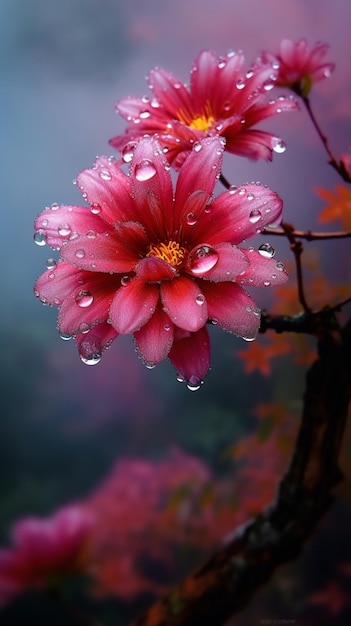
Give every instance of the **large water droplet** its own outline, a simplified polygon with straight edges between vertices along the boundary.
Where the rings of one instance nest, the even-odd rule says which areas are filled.
[[[136,142],[128,142],[122,151],[122,158],[125,163],[129,163],[132,161],[136,144],[137,146]]]
[[[275,252],[274,248],[268,243],[263,243],[263,244],[259,246],[258,251],[260,255],[266,258],[271,258],[274,256]]]
[[[156,173],[156,168],[154,164],[149,159],[143,159],[140,163],[136,164],[135,169],[135,176],[138,181],[143,182],[147,181],[154,177]]]
[[[197,223],[197,219],[194,213],[190,212],[189,212],[186,217],[186,221],[189,226],[193,226]]]
[[[86,308],[90,306],[93,302],[94,299],[90,291],[84,290],[80,290],[76,295],[75,300],[78,306],[82,308]]]
[[[101,211],[102,210],[100,205],[99,204],[94,202],[94,203],[91,204],[91,211],[94,215],[98,215]]]
[[[280,153],[284,153],[286,149],[286,145],[284,141],[281,139],[277,137],[274,137],[272,140],[272,147],[273,151],[280,154]]]
[[[218,261],[219,257],[218,252],[212,247],[208,245],[204,244],[196,247],[190,252],[188,259],[188,265],[192,273],[192,274],[199,275],[205,273],[209,271],[215,266]]]
[[[58,234],[63,237],[66,237],[70,235],[72,231],[70,225],[66,223],[62,224],[61,223],[58,227]]]
[[[82,355],[80,355],[80,358],[83,363],[87,365],[94,365],[100,362],[101,358],[101,354],[97,353],[93,354],[92,354],[86,357]]]
[[[249,221],[253,224],[257,223],[262,217],[261,212],[257,209],[255,209],[251,211],[249,215]]]
[[[38,231],[34,233],[34,242],[39,246],[43,246],[45,245],[47,240],[45,231],[41,230],[38,230]]]

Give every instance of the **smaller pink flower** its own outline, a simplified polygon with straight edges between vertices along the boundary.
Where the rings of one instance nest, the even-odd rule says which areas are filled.
[[[165,69],[157,68],[149,73],[148,80],[152,93],[151,97],[145,96],[141,98],[132,97],[124,98],[116,103],[117,112],[128,121],[129,125],[125,133],[110,140],[111,145],[122,151],[123,158],[128,162],[130,153],[130,144],[145,134],[155,135],[162,146],[169,162],[178,169],[191,150],[194,143],[208,136],[219,135],[225,138],[227,152],[253,159],[271,160],[273,151],[284,152],[284,144],[280,138],[255,127],[262,121],[283,111],[291,111],[298,107],[294,100],[282,97],[279,101],[266,101],[266,95],[275,85],[276,73],[271,63],[253,65],[248,71],[244,69],[245,58],[242,52],[230,52],[224,57],[217,57],[212,51],[204,50],[196,57],[190,76],[189,87]]]
[[[310,49],[305,39],[301,39],[296,42],[288,38],[281,40],[279,51],[276,55],[266,52],[262,53],[262,59],[263,63],[271,62],[278,68],[278,73],[276,84],[278,86],[291,88],[297,94],[303,97],[307,97],[314,83],[321,81],[329,77],[334,69],[334,64],[329,62],[323,62],[323,59],[329,48],[328,44],[320,43],[316,43],[314,47]]]
[[[58,583],[63,579],[73,574],[84,571],[86,563],[86,547],[93,525],[93,518],[91,513],[80,507],[73,505],[60,510],[52,518],[43,519],[31,517],[16,522],[12,529],[13,547],[0,549],[0,606],[5,605],[21,593],[30,589],[44,589]]]

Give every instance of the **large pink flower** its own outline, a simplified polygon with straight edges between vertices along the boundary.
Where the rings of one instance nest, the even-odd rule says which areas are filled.
[[[307,96],[313,84],[329,77],[334,69],[334,64],[329,62],[324,62],[324,57],[330,47],[328,45],[320,42],[310,49],[305,39],[301,39],[295,42],[286,38],[281,41],[278,54],[274,55],[265,51],[262,55],[262,59],[264,63],[271,61],[274,66],[275,62],[278,68],[277,85],[291,88],[296,93],[301,96]]]
[[[91,207],[55,205],[43,211],[35,221],[37,238],[60,250],[61,260],[42,275],[36,282],[35,293],[44,303],[59,306],[58,326],[61,333],[75,336],[81,357],[88,363],[98,362],[102,352],[118,334],[133,333],[139,353],[147,366],[153,366],[168,357],[180,375],[192,387],[198,386],[209,369],[210,351],[206,322],[210,320],[224,329],[247,339],[255,339],[260,323],[260,311],[243,287],[279,284],[288,278],[281,264],[254,250],[239,249],[237,245],[280,217],[283,202],[272,190],[258,184],[248,184],[238,188],[232,187],[213,200],[211,196],[220,172],[224,140],[215,136],[196,144],[180,171],[174,195],[169,166],[158,142],[153,138],[145,137],[136,145],[128,176],[112,161],[104,157],[98,158],[93,168],[80,173],[76,181]]]
[[[110,144],[121,150],[125,159],[129,158],[129,144],[146,133],[152,135],[156,134],[167,156],[168,161],[178,168],[195,142],[206,136],[218,134],[226,138],[226,151],[254,159],[272,159],[272,151],[283,152],[284,144],[279,137],[253,127],[264,119],[283,111],[289,111],[298,107],[293,100],[282,98],[278,101],[266,102],[265,95],[275,84],[275,73],[271,63],[256,65],[246,72],[243,67],[245,59],[242,53],[228,53],[226,57],[218,58],[210,51],[205,50],[198,55],[191,72],[189,89],[175,77],[164,69],[155,69],[150,72],[148,79],[154,97],[126,98],[116,103],[117,111],[130,123],[125,133],[112,139]]]
[[[12,532],[14,547],[0,550],[0,606],[6,604],[19,594],[29,589],[38,589],[47,588],[62,581],[65,577],[84,570],[86,565],[85,560],[87,543],[94,523],[92,514],[79,506],[70,506],[61,510],[49,519],[43,519],[32,517],[21,520],[14,525]]]

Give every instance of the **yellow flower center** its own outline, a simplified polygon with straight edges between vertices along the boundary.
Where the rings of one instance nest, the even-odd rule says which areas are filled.
[[[176,267],[182,264],[185,252],[185,249],[179,245],[180,244],[174,241],[169,241],[168,244],[162,243],[154,246],[150,246],[149,251],[146,256],[149,257],[153,256],[159,258],[168,262],[172,267]]]
[[[187,111],[180,109],[178,112],[178,120],[185,124],[191,128],[205,132],[210,128],[215,120],[212,111],[210,103],[207,101],[204,108],[204,111],[197,115],[193,116]]]

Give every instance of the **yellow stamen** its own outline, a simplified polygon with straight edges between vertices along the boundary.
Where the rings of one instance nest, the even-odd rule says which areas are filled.
[[[206,132],[212,125],[215,120],[212,111],[210,103],[207,101],[204,108],[204,111],[192,117],[188,112],[181,109],[178,112],[178,118],[181,122],[194,129]]]
[[[178,242],[173,241],[169,241],[168,244],[162,243],[154,246],[150,246],[149,251],[146,256],[149,257],[153,256],[159,258],[168,262],[172,267],[176,267],[182,264],[185,252],[184,248],[181,247]]]

